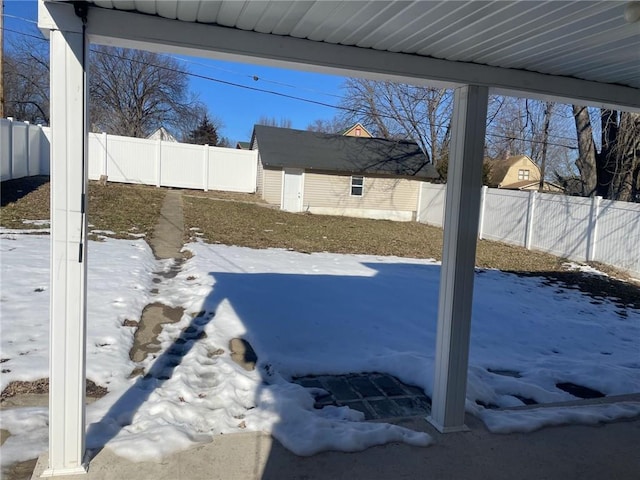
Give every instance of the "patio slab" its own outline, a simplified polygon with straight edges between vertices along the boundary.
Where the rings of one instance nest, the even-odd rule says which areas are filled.
[[[78,479],[97,480],[120,478],[150,479],[231,480],[276,479],[280,480],[403,479],[427,478],[432,479],[564,479],[599,480],[605,478],[637,480],[640,464],[637,447],[640,442],[640,418],[596,426],[569,426],[549,428],[526,434],[497,435],[489,433],[478,419],[468,416],[466,421],[471,430],[465,433],[439,434],[422,418],[405,419],[394,422],[410,428],[427,432],[434,437],[434,445],[424,448],[395,443],[370,448],[358,453],[327,452],[308,457],[299,457],[289,452],[270,436],[262,433],[244,433],[218,436],[210,443],[171,455],[158,462],[133,463],[115,455],[108,449],[103,449],[92,461],[86,476],[58,477],[62,480]],[[32,479],[38,479],[48,462],[45,455],[39,459]]]

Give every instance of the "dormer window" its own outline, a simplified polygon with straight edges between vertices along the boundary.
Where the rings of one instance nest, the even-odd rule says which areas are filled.
[[[519,169],[518,174],[518,180],[529,180],[530,176],[530,170],[528,169]]]

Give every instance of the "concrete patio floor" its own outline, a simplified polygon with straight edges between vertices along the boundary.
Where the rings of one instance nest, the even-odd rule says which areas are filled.
[[[132,463],[104,449],[91,461],[87,475],[56,478],[93,480],[104,479],[168,480],[183,479],[196,480],[200,479],[249,480],[258,479],[299,480],[332,479],[526,479],[637,480],[640,476],[640,418],[595,426],[569,426],[546,428],[532,433],[501,435],[489,433],[478,419],[467,415],[468,432],[441,435],[422,418],[401,419],[393,423],[430,433],[435,441],[433,445],[423,448],[396,443],[375,447],[356,453],[327,452],[308,457],[299,457],[291,453],[269,435],[253,432],[218,436],[210,443],[171,455],[156,463],[148,462]],[[32,479],[38,479],[48,462],[44,454],[38,461]]]

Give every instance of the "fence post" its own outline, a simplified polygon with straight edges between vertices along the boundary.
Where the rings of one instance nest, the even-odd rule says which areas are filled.
[[[24,139],[25,141],[26,163],[27,177],[31,177],[31,171],[30,164],[31,160],[30,141],[29,133],[30,123],[29,121],[24,121],[27,127],[25,131]]]
[[[9,120],[8,131],[8,143],[9,165],[9,180],[14,179],[14,163],[13,140],[13,117],[7,117],[7,120]]]
[[[483,229],[485,214],[485,205],[488,188],[486,185],[483,185],[481,190],[480,209],[480,214],[478,230],[478,238],[481,239],[483,238]]]
[[[208,191],[209,164],[209,145],[205,143],[204,147],[203,164],[203,174],[204,178],[203,183],[204,191]]]
[[[588,228],[588,241],[586,259],[588,261],[595,261],[596,256],[597,234],[597,224],[602,196],[594,196],[591,200],[591,207]]]
[[[102,135],[102,144],[103,148],[102,155],[102,162],[101,175],[104,175],[104,177],[108,178],[108,149],[107,145],[108,137],[106,132],[102,132],[101,137]]]
[[[161,158],[162,140],[158,139],[157,141],[156,158],[156,187],[160,188],[161,184]]]
[[[529,194],[527,214],[527,221],[525,239],[525,249],[531,250],[532,241],[533,233],[533,227],[535,206],[535,202],[537,195],[537,191],[531,191]]]

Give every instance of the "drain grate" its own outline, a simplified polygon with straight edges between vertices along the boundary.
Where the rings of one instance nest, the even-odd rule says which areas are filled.
[[[395,418],[402,417],[424,416],[430,413],[431,399],[425,395],[421,388],[403,383],[392,375],[377,373],[363,373],[359,374],[312,376],[294,378],[293,382],[307,388],[321,388],[327,391],[327,395],[316,397],[315,408],[322,408],[329,405],[344,406],[363,412],[366,420]]]

